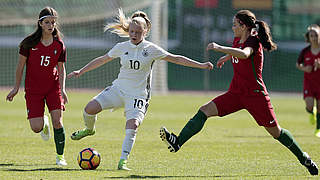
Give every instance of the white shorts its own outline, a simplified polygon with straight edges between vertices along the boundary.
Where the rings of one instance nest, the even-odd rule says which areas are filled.
[[[149,104],[147,99],[139,97],[128,95],[123,92],[115,86],[110,86],[106,88],[96,96],[93,99],[97,101],[101,106],[102,110],[109,109],[115,109],[123,107],[125,108],[124,113],[125,116],[127,120],[131,119],[135,119],[139,121],[140,125],[142,123],[148,108]]]

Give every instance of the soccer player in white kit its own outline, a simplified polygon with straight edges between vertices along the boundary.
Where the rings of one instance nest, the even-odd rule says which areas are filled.
[[[104,30],[112,29],[112,32],[117,34],[121,37],[129,37],[128,41],[122,42],[117,44],[106,54],[96,58],[79,70],[71,72],[68,76],[69,79],[74,76],[78,77],[85,73],[113,60],[114,59],[120,57],[120,71],[117,79],[113,81],[112,85],[106,88],[89,102],[84,109],[83,116],[86,128],[75,132],[71,136],[71,140],[79,140],[86,136],[95,135],[95,122],[97,119],[97,114],[103,110],[124,107],[126,119],[126,134],[123,143],[121,156],[118,165],[118,170],[130,170],[127,166],[127,160],[134,144],[138,128],[145,116],[150,98],[152,67],[155,60],[164,60],[173,63],[190,67],[212,70],[213,66],[211,62],[200,63],[183,56],[171,54],[160,47],[144,39],[151,28],[151,23],[145,12],[139,11],[132,14],[131,18],[126,18],[122,10],[123,9],[119,9],[118,18],[116,22],[108,24]]]

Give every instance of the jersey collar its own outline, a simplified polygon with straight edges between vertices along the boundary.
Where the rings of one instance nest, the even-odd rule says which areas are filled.
[[[138,48],[142,47],[145,41],[144,38],[138,45],[132,44],[130,40],[129,41],[130,47],[133,48]]]

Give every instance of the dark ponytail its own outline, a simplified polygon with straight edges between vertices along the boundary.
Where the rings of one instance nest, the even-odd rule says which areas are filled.
[[[257,34],[258,32],[258,37],[263,47],[268,51],[272,51],[277,49],[277,45],[272,41],[272,38],[268,24],[263,21],[256,20],[255,22],[256,26]]]
[[[277,45],[272,41],[272,38],[268,24],[263,21],[261,21],[257,20],[255,14],[248,10],[239,10],[235,16],[239,21],[239,22],[241,25],[245,25],[251,33],[252,35],[255,29],[256,32],[260,42],[264,48],[268,51],[276,50],[277,49]]]

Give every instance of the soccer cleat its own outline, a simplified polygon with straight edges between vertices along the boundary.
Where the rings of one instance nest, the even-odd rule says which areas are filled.
[[[66,159],[65,161],[64,155],[57,155],[56,158],[56,165],[62,166],[66,166],[67,164]]]
[[[171,133],[171,135],[169,132],[165,127],[161,127],[160,130],[160,136],[161,140],[165,142],[168,146],[168,148],[170,151],[171,152],[177,152],[180,148],[180,146],[178,142],[178,138],[175,134]]]
[[[44,121],[44,125],[42,131],[40,133],[41,136],[44,141],[48,141],[50,137],[50,129],[48,116],[44,115],[43,119]]]
[[[71,139],[74,140],[79,140],[87,136],[91,136],[95,134],[95,129],[91,130],[90,130],[86,128],[81,130],[80,130],[73,133],[72,132]]]
[[[313,109],[312,113],[310,113],[309,117],[309,121],[311,125],[314,125],[316,122],[316,117],[317,111],[316,107],[313,107]]]
[[[315,131],[315,135],[316,137],[320,137],[320,129],[316,129]]]
[[[309,155],[305,152],[304,151],[304,155],[307,157],[303,165],[306,167],[311,175],[318,175],[318,168],[315,162],[313,162]]]
[[[129,171],[132,170],[127,167],[127,160],[123,159],[120,159],[119,163],[118,164],[118,170],[122,170]]]

